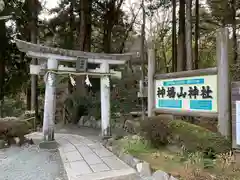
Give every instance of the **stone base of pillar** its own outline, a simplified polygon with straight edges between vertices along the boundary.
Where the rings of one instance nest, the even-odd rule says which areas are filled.
[[[57,150],[58,148],[58,143],[55,141],[44,141],[40,143],[39,146],[40,149],[53,150]]]
[[[54,141],[55,140],[54,137],[54,128],[50,128],[46,131],[44,131],[44,141]]]
[[[108,139],[112,137],[111,128],[109,127],[105,129],[102,129],[102,139]]]

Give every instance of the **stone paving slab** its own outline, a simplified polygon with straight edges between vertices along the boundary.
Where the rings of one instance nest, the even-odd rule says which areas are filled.
[[[130,179],[127,177],[135,176],[136,172],[122,161],[116,157],[113,153],[109,151],[103,146],[102,146],[100,142],[90,140],[84,137],[78,135],[66,134],[55,134],[55,138],[59,145],[59,150],[62,160],[64,164],[64,167],[67,173],[69,180],[110,180],[115,179],[113,180],[123,179]],[[37,132],[28,135],[28,137],[33,139],[33,140],[37,139],[42,138],[42,134]]]

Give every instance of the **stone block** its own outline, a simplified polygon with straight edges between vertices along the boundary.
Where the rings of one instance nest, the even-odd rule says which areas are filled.
[[[76,146],[77,149],[83,157],[89,154],[92,154],[93,152],[89,147],[85,146]]]
[[[96,126],[97,129],[100,129],[101,127],[101,120],[98,120]]]
[[[89,165],[100,164],[104,162],[94,153],[90,154],[84,156],[84,159]]]
[[[14,140],[17,146],[18,144],[20,147],[21,143],[20,138],[16,137],[15,136]]]
[[[40,149],[57,150],[58,148],[58,143],[55,141],[44,141],[40,143],[39,146]]]
[[[138,163],[136,166],[136,168],[138,172],[139,173],[143,176],[146,177],[151,176],[152,172],[151,173],[151,168],[149,163],[144,162],[142,163]],[[158,180],[160,180],[159,178]]]
[[[99,149],[103,148],[105,147],[101,144],[97,142],[98,143],[95,143],[87,146],[92,149],[94,149],[92,150]]]
[[[78,151],[75,151],[66,153],[65,154],[68,161],[69,162],[71,162],[83,160],[82,156],[81,155]]]
[[[98,149],[93,149],[94,152],[100,157],[106,157],[113,156],[113,153],[108,150],[105,148],[100,148]]]
[[[111,146],[106,146],[107,149],[112,152],[113,151],[113,147]]]
[[[90,116],[89,120],[90,126],[90,127],[95,128],[97,127],[97,124],[96,120],[94,116]]]
[[[4,140],[0,140],[0,149],[6,148],[5,147],[5,141]]]
[[[112,170],[116,170],[127,169],[130,167],[127,165],[116,157],[117,156],[113,156],[111,157],[103,157],[102,159]]]
[[[90,120],[88,120],[84,123],[84,127],[91,127],[92,125]]]
[[[98,164],[90,165],[91,168],[95,173],[99,172],[108,171],[110,170],[108,166],[106,164],[102,163],[103,164]]]
[[[141,163],[141,161],[128,154],[123,154],[123,156],[122,154],[120,158],[126,163],[130,166],[134,168],[136,168],[137,164]]]
[[[65,144],[65,146],[60,147],[64,150],[62,151],[66,153],[69,152],[76,151],[75,145],[74,147],[73,145],[69,143],[70,144]]]
[[[81,116],[80,120],[78,122],[78,127],[80,127],[84,126],[85,122],[89,119],[88,118],[87,116]]]
[[[164,171],[159,170],[155,172],[154,172],[152,176],[153,180],[177,180],[177,179],[165,172]]]
[[[72,171],[77,173],[79,175],[88,174],[92,173],[92,171],[85,161],[78,161],[74,162],[71,162],[70,164]]]

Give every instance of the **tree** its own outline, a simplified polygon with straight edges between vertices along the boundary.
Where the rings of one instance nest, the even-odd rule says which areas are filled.
[[[0,53],[0,88],[1,86],[0,95],[0,100],[3,104],[4,97],[4,96],[11,95],[16,95],[16,92],[21,89],[27,80],[27,75],[28,69],[27,71],[29,61],[24,58],[24,54],[20,53],[12,41],[12,34],[18,34],[18,36],[27,36],[27,34],[22,30],[27,28],[26,21],[27,23],[24,8],[24,2],[20,1],[16,1],[10,0],[12,1],[5,1],[5,9],[1,12],[0,16],[9,15],[13,14],[12,19],[16,26],[16,28],[8,27],[5,26],[5,21],[0,21],[1,31],[0,29],[0,34],[2,42]],[[19,81],[20,78],[24,81]],[[3,106],[2,103],[1,107]]]
[[[5,78],[6,77],[5,75],[6,57],[8,44],[8,40],[6,36],[6,32],[5,21],[0,21],[0,36],[2,43],[1,47],[0,48],[0,117],[2,116],[1,107],[2,109],[4,98],[4,94]]]
[[[172,8],[173,6],[172,15],[172,70],[174,73],[177,69],[177,41],[176,26],[177,23],[176,18],[176,0],[172,0]]]
[[[194,34],[195,38],[194,55],[194,65],[195,69],[198,69],[199,59],[198,47],[199,33],[199,0],[195,0],[195,30]]]
[[[186,66],[186,51],[185,34],[185,0],[180,0],[179,11],[179,24],[178,41],[178,54],[177,71],[181,71],[185,70]]]
[[[186,58],[186,68],[187,70],[191,70],[193,67],[192,50],[192,0],[187,0],[186,3],[186,55],[187,53]]]

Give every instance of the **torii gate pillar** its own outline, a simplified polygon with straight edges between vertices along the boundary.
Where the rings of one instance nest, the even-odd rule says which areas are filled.
[[[100,82],[101,84],[101,123],[102,137],[105,138],[110,137],[111,135],[111,127],[110,120],[111,116],[110,103],[110,82],[109,76],[101,76]],[[109,64],[106,62],[108,61],[103,61],[100,66],[101,71],[104,72],[108,73],[109,71]]]
[[[54,129],[55,121],[56,103],[56,78],[54,73],[53,73],[50,72],[45,75],[46,90],[45,88],[45,96],[44,111],[43,130],[44,140],[47,141],[53,141],[54,139]],[[55,59],[48,59],[47,63],[47,67],[49,70],[58,68],[58,61]]]

